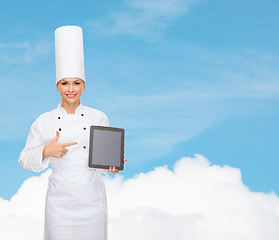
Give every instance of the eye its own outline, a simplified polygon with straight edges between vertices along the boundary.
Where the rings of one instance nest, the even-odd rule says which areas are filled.
[[[82,83],[78,82],[75,82],[75,85],[80,85]]]
[[[63,83],[60,84],[62,85],[67,85],[67,82],[63,82]]]

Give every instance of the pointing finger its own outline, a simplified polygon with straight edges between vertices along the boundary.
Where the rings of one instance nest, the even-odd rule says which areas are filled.
[[[63,147],[67,147],[70,146],[78,144],[76,143],[78,142],[73,142],[71,143],[66,143],[62,144]]]

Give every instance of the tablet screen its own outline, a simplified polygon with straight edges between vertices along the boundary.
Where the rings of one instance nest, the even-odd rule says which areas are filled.
[[[89,167],[108,169],[111,166],[115,166],[118,170],[123,170],[124,148],[124,129],[118,128],[105,127],[95,126],[91,126],[90,131],[90,136],[89,159]]]

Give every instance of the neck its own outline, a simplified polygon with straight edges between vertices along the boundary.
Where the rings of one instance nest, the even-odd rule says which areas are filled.
[[[68,103],[64,101],[63,100],[61,106],[66,110],[67,114],[75,114],[76,107],[77,108],[80,104],[80,100],[74,103]]]

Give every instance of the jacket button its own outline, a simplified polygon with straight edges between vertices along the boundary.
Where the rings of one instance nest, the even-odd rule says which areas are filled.
[[[61,131],[61,128],[59,128],[59,131]]]
[[[86,147],[87,146],[83,146],[84,150]]]
[[[86,130],[86,127],[84,127],[84,130]]]
[[[81,114],[81,116],[84,116],[84,114]]]
[[[57,118],[60,119],[60,117]]]

